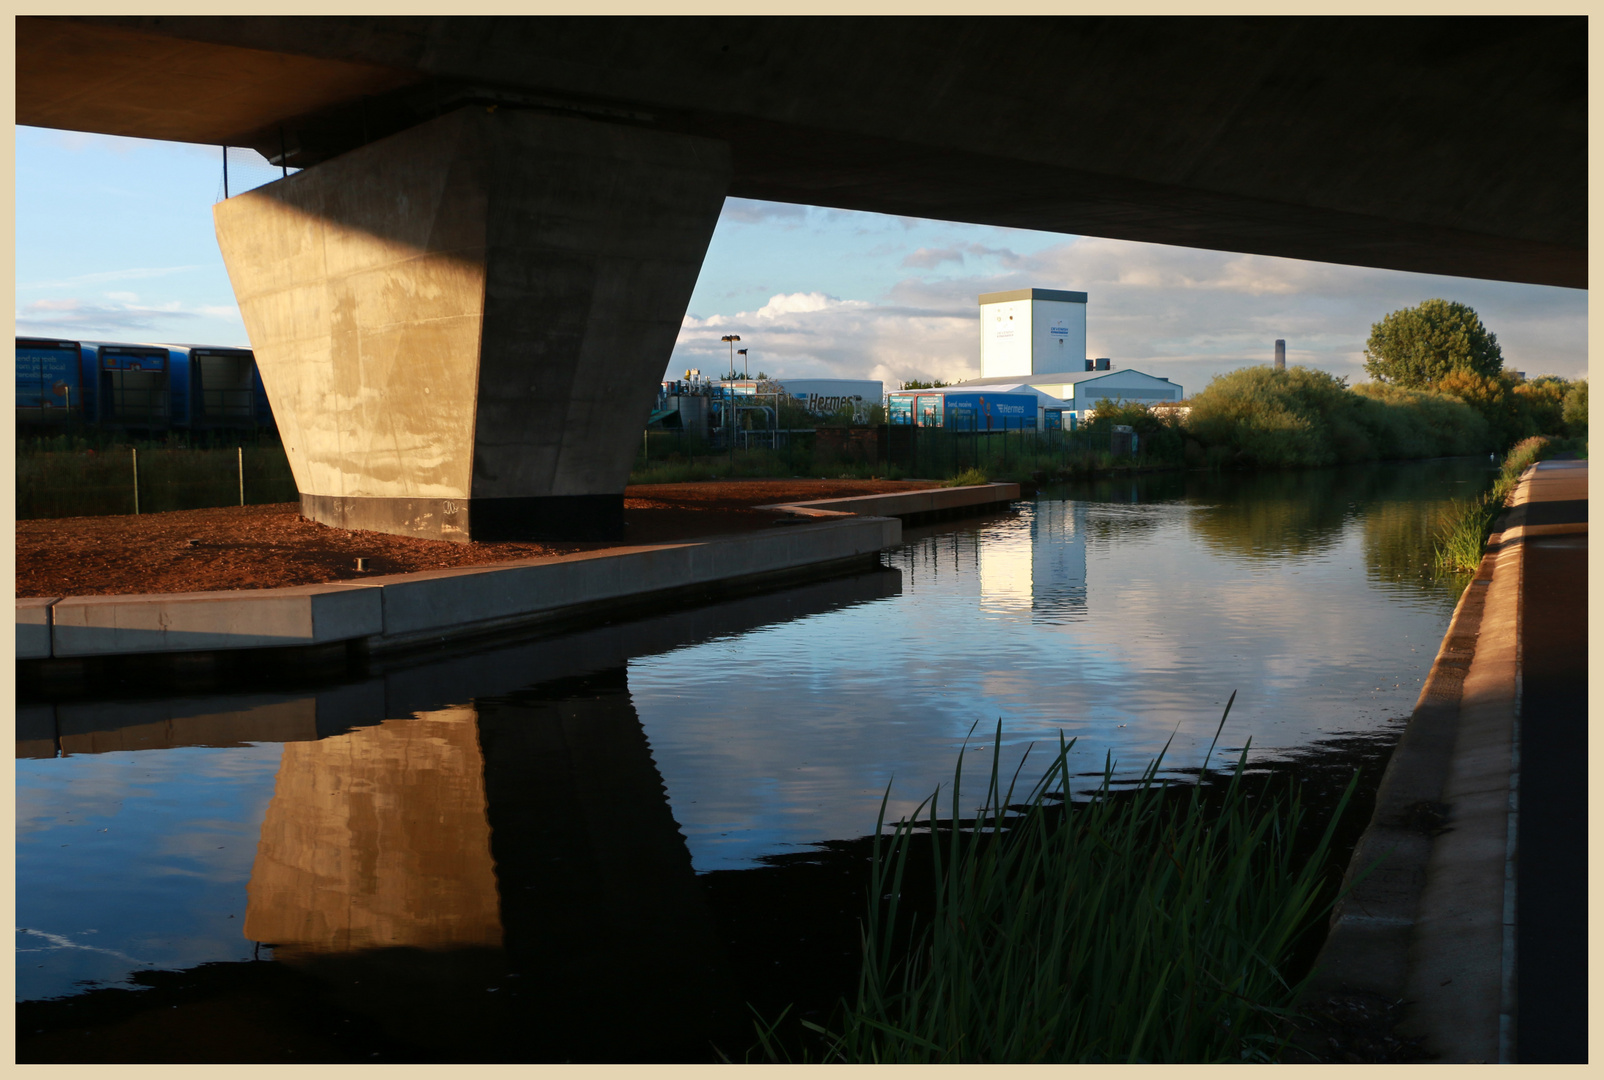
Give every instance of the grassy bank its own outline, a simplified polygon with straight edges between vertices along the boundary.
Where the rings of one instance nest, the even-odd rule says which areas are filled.
[[[1586,443],[1581,440],[1557,440],[1539,436],[1524,440],[1511,449],[1492,488],[1478,499],[1457,501],[1449,508],[1440,525],[1435,554],[1435,563],[1439,574],[1466,574],[1474,572],[1480,564],[1486,543],[1495,521],[1503,512],[1523,472],[1533,464],[1562,452],[1571,451],[1586,455]]]
[[[1331,839],[1356,786],[1351,781],[1324,827],[1312,822],[1293,785],[1288,793],[1246,776],[1246,748],[1227,782],[1206,795],[1204,785],[1165,786],[1154,761],[1134,789],[1118,790],[1109,773],[1090,802],[1071,802],[1070,747],[1062,741],[1042,780],[1016,800],[1017,775],[1005,783],[993,761],[981,809],[965,817],[961,753],[943,818],[939,791],[875,845],[859,990],[828,1025],[802,1023],[815,1036],[806,1056],[842,1063],[1231,1062],[1275,1060],[1288,1034],[1287,1013],[1306,972],[1297,971],[1300,942],[1317,929],[1333,898]],[[771,1060],[791,1057],[772,1027],[760,1027],[761,1048]]]

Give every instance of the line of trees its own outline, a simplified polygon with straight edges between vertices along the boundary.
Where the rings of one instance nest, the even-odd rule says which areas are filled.
[[[1545,375],[1529,380],[1506,368],[1497,339],[1469,306],[1438,299],[1391,313],[1374,325],[1364,354],[1371,381],[1350,389],[1343,377],[1298,365],[1281,372],[1268,367],[1243,368],[1217,377],[1191,399],[1186,420],[1166,419],[1137,404],[1099,403],[1096,420],[1134,426],[1146,452],[1160,459],[1267,467],[1319,466],[1367,460],[1419,458],[1505,451],[1519,440],[1539,435],[1587,438],[1587,381]]]

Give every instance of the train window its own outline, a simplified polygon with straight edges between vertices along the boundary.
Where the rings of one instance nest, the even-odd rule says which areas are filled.
[[[193,354],[195,360],[193,377],[198,380],[201,415],[208,421],[250,421],[254,416],[255,405],[252,355],[245,352],[197,353]]]

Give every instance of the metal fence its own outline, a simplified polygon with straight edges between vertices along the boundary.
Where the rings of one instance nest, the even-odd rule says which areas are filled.
[[[990,472],[1004,472],[1066,464],[1093,454],[1114,452],[1107,430],[1051,431],[1022,430],[976,431],[899,425],[886,427],[882,460],[888,465],[895,465],[910,476],[947,477],[972,468]]]
[[[119,448],[110,451],[26,452],[17,454],[15,511],[18,520],[145,513],[250,504],[294,502],[300,497],[283,448],[243,446],[205,450],[178,450]]]
[[[1138,445],[1130,432],[1101,428],[1060,431],[1013,430],[969,431],[945,428],[882,424],[841,429],[824,428],[771,431],[735,431],[733,441],[716,429],[706,438],[674,431],[647,430],[634,460],[636,468],[726,456],[734,467],[763,453],[761,460],[809,470],[841,465],[894,467],[911,477],[946,478],[972,468],[999,474],[1025,469],[1052,468],[1098,455],[1117,457],[1135,454]]]

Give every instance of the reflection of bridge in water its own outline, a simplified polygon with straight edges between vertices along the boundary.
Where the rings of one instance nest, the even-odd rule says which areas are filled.
[[[348,734],[286,745],[248,888],[245,936],[274,946],[274,959],[318,976],[341,1006],[381,1019],[395,1036],[441,1047],[494,1038],[504,1026],[539,1016],[544,1032],[530,1034],[557,1055],[567,1033],[592,1028],[595,1016],[628,1017],[641,1045],[693,1054],[711,1038],[740,1029],[740,1000],[628,691],[625,668],[615,667],[592,675],[542,684],[506,697],[359,728]]]
[[[397,669],[356,685],[302,694],[30,707],[19,717],[18,756],[285,742],[247,890],[244,936],[273,948],[273,959],[316,979],[330,1003],[379,1022],[392,1038],[452,1051],[516,1037],[533,1061],[586,1055],[602,1045],[609,1060],[699,1059],[713,1039],[732,1047],[749,1041],[750,1021],[628,690],[628,660],[900,592],[900,573],[884,570],[622,625]],[[626,1017],[631,1046],[609,1042]]]

